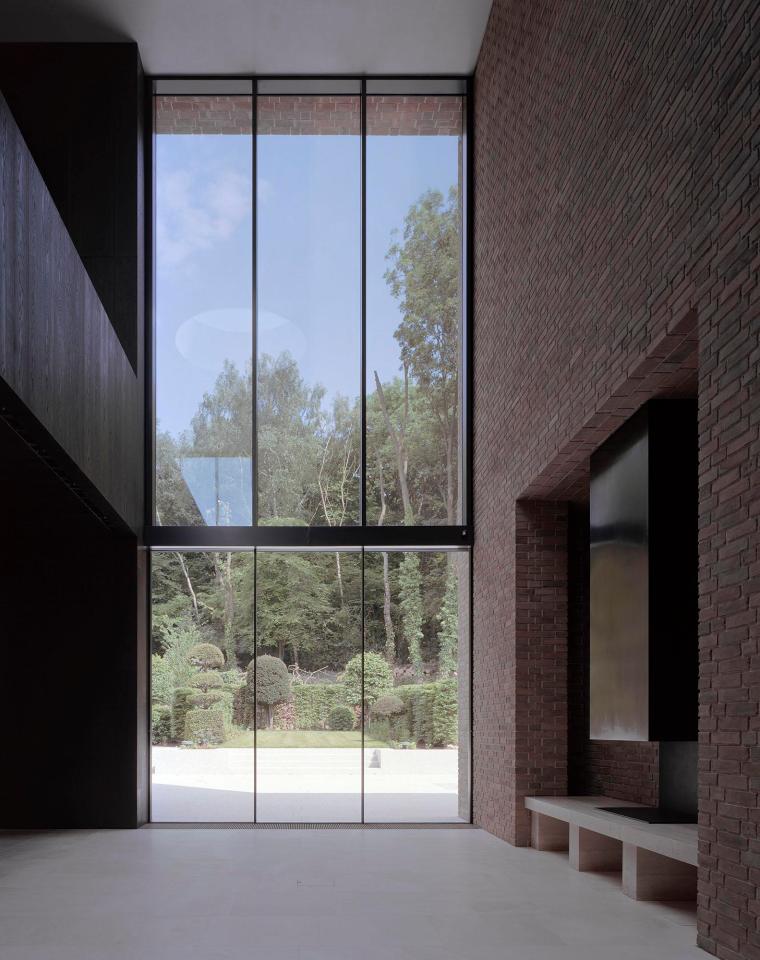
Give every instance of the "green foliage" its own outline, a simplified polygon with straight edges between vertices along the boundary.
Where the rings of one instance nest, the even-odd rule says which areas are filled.
[[[168,706],[161,704],[153,706],[151,713],[152,725],[152,745],[159,745],[167,743],[171,738],[171,729],[172,711]]]
[[[404,703],[399,697],[392,693],[387,693],[378,698],[373,707],[373,716],[385,717],[386,718],[403,713],[405,709]]]
[[[225,689],[235,690],[245,686],[246,682],[246,672],[238,669],[233,669],[216,673],[215,676],[219,676]]]
[[[457,727],[458,713],[458,705],[457,682],[453,679],[447,679],[437,682],[433,705],[432,728],[432,745],[437,746],[444,746],[457,743],[458,733]]]
[[[304,655],[315,649],[330,617],[335,612],[331,594],[331,579],[334,583],[334,568],[330,568],[331,576],[325,576],[325,556],[296,552],[264,553],[258,555],[257,615],[258,647],[274,650],[281,659],[289,653],[295,663]]]
[[[213,690],[205,691],[197,690],[189,698],[189,703],[193,709],[209,709],[216,706],[225,700],[225,693],[221,690]]]
[[[192,687],[205,691],[222,688],[224,684],[221,676],[218,672],[208,671],[201,671],[193,676],[190,682]]]
[[[265,706],[267,717],[267,724],[271,729],[273,718],[273,706],[289,701],[291,690],[290,676],[284,662],[278,658],[268,655],[263,655],[252,660],[247,669],[247,686],[250,703]]]
[[[393,687],[393,674],[385,658],[376,652],[365,652],[364,657],[364,678],[363,685],[364,703],[367,707],[371,707],[379,697]],[[358,705],[362,703],[362,655],[358,654],[347,663],[345,671],[341,678],[346,690],[346,699],[349,704]]]
[[[333,707],[346,704],[346,690],[343,684],[313,684],[295,683],[292,688],[295,711],[295,720],[296,728],[300,730],[319,730],[325,728],[329,714]]]
[[[223,743],[226,738],[225,716],[221,710],[211,709],[192,709],[187,712],[185,723],[185,739],[199,745],[206,745]]]
[[[438,619],[440,626],[438,634],[438,674],[441,679],[446,679],[457,671],[457,657],[459,628],[458,615],[458,580],[454,564],[450,562],[447,574],[445,592]]]
[[[402,364],[410,370],[434,416],[435,429],[444,455],[445,495],[447,523],[455,524],[456,485],[455,454],[458,432],[458,393],[459,331],[461,312],[460,254],[461,246],[461,217],[458,190],[452,186],[446,199],[438,190],[429,190],[410,208],[405,219],[402,243],[395,242],[388,251],[387,258],[391,264],[385,276],[394,297],[399,299],[403,318],[394,335],[399,344]]]
[[[193,688],[187,687],[180,687],[175,690],[172,708],[172,740],[179,741],[185,739],[185,725],[186,715],[190,707],[190,699],[196,692]]]
[[[210,671],[216,669],[220,669],[224,664],[224,656],[219,647],[209,643],[200,643],[194,645],[188,652],[187,657],[188,661],[196,667],[203,671]]]
[[[394,692],[404,704],[403,712],[391,717],[391,730],[395,740],[413,739],[419,746],[440,747],[457,743],[457,717],[458,713],[457,690],[457,681],[452,678],[446,680],[423,684],[410,684],[394,688]]]
[[[353,730],[355,723],[355,717],[354,712],[349,706],[341,705],[337,705],[330,710],[327,723],[329,729],[333,731],[344,731]]]
[[[415,677],[418,681],[422,679],[423,673],[421,644],[423,637],[422,625],[423,621],[422,584],[419,553],[413,551],[406,552],[399,567],[399,593],[404,637],[407,644],[409,658],[414,670]]]
[[[173,695],[173,680],[169,664],[159,655],[153,654],[151,658],[151,681],[152,701],[154,705],[159,704],[170,707]]]
[[[197,625],[191,620],[185,617],[174,618],[159,614],[153,618],[154,647],[162,652],[162,658],[168,672],[170,686],[174,688],[186,686],[197,669],[188,659],[189,652],[199,641],[200,635]]]

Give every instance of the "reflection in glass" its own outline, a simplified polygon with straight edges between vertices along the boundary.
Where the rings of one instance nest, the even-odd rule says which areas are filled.
[[[360,99],[352,96],[261,96],[257,98],[257,476],[258,515],[262,523],[339,526],[359,523],[361,266]]]
[[[257,633],[256,654],[257,676],[257,819],[262,822],[356,822],[361,820],[361,685],[362,661],[361,600],[361,552],[273,552],[258,550],[257,555]]]
[[[367,479],[367,517],[370,524],[461,524],[461,412],[460,395],[462,352],[462,98],[449,96],[369,96],[366,101],[367,127],[366,155]]]
[[[464,552],[405,552],[365,553],[365,695],[372,699],[365,709],[365,737],[377,745],[365,749],[364,814],[366,822],[441,822],[469,820],[469,690],[468,555]],[[381,680],[369,686],[368,679],[376,674]]]
[[[252,446],[252,400],[251,377],[252,339],[252,98],[248,96],[156,96],[155,100],[155,211],[156,522],[161,525],[246,525],[252,523],[251,454]]]

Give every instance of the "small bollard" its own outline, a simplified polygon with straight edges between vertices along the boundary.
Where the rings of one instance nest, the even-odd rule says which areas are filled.
[[[368,765],[371,768],[381,768],[381,758],[379,749],[374,749]]]

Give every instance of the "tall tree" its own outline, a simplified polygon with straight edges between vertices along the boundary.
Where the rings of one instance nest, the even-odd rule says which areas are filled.
[[[446,199],[440,191],[429,190],[411,207],[405,219],[402,240],[392,243],[387,255],[390,265],[385,276],[392,293],[400,302],[402,319],[394,335],[400,346],[403,369],[409,371],[419,385],[433,414],[445,471],[444,493],[447,524],[456,523],[458,430],[459,426],[458,377],[460,350],[461,289],[460,278],[461,246],[461,216],[458,191],[452,186]]]
[[[415,678],[419,682],[423,677],[423,660],[422,651],[423,629],[422,583],[419,553],[412,551],[405,553],[399,567],[398,579],[400,603],[404,636],[407,644],[409,660],[413,667]]]

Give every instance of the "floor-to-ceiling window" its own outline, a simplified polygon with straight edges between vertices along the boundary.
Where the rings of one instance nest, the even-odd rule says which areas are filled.
[[[228,80],[155,80],[153,120],[153,301],[151,379],[155,429],[151,470],[152,642],[152,817],[154,821],[365,822],[468,821],[470,789],[470,584],[468,506],[467,252],[465,84],[459,80]]]

